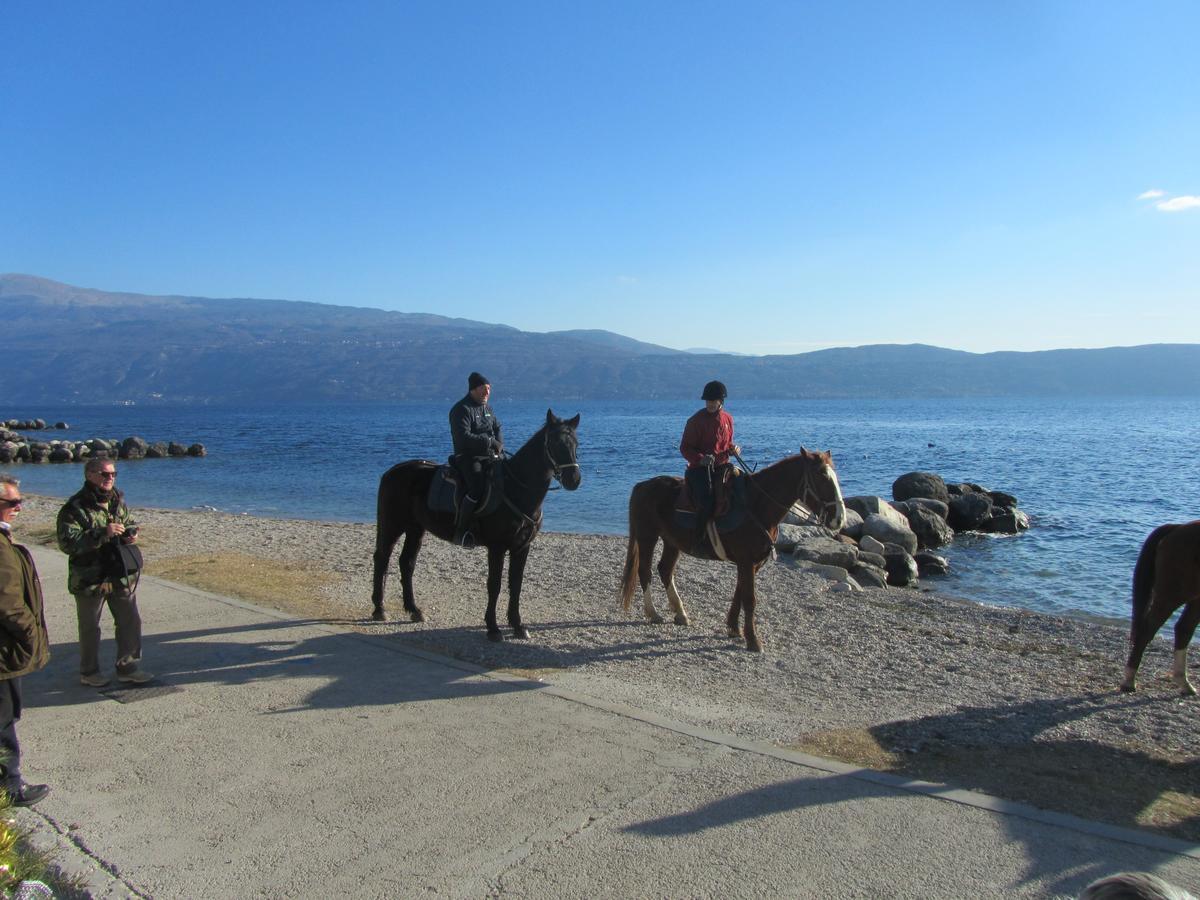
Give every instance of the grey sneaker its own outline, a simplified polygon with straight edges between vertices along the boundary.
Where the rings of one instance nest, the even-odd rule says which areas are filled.
[[[88,674],[81,674],[80,681],[82,685],[97,688],[103,687],[109,685],[109,679],[99,672]]]
[[[140,669],[137,669],[127,673],[118,673],[117,676],[118,681],[124,683],[143,684],[153,680],[154,676],[152,674]]]

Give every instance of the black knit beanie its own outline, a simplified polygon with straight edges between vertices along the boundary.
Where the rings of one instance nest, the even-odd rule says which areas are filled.
[[[473,390],[482,385],[490,385],[490,380],[478,372],[471,372],[468,379],[469,390]]]

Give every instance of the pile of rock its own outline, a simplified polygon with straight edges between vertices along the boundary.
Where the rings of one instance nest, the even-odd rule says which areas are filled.
[[[0,423],[0,427],[12,430],[19,430],[23,431],[36,430],[45,430],[51,427],[47,423],[44,419],[39,418],[27,420],[11,419]],[[70,426],[65,422],[56,422],[52,427],[58,430],[68,430]]]
[[[1029,528],[1029,520],[1012,494],[989,490],[975,483],[946,483],[939,475],[912,471],[898,478],[892,485],[893,501],[873,496],[846,497],[847,523],[837,534],[819,525],[803,509],[792,512],[780,527],[775,548],[797,565],[832,579],[839,590],[852,590],[862,587],[915,586],[921,575],[945,574],[948,570],[947,560],[931,551],[953,542],[956,531],[1014,534]]]
[[[184,457],[204,457],[207,449],[200,442],[187,445],[177,442],[148,442],[137,436],[128,437],[123,440],[108,440],[97,438],[80,441],[53,440],[49,441],[33,441],[5,427],[0,429],[0,464],[14,463],[81,462],[93,457],[127,460],[149,458]]]

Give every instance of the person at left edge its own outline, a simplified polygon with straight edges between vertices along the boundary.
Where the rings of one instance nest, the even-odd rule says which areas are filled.
[[[469,530],[478,504],[483,498],[487,472],[493,460],[503,453],[501,425],[488,402],[491,391],[490,381],[479,372],[471,372],[468,379],[468,393],[449,411],[449,423],[453,444],[453,463],[462,483],[462,495],[456,517],[453,544],[471,547],[475,543]]]
[[[0,767],[9,801],[14,806],[31,806],[44,798],[51,791],[46,784],[26,784],[22,779],[20,765],[21,757],[16,728],[22,709],[21,681],[23,676],[43,668],[50,659],[49,641],[44,614],[41,586],[32,557],[24,546],[13,542],[11,532],[12,525],[22,505],[18,479],[8,474],[0,474],[0,682]]]

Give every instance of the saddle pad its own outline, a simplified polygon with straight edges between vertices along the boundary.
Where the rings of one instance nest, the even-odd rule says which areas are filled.
[[[455,513],[457,509],[456,500],[457,483],[454,479],[448,466],[442,465],[437,467],[432,477],[427,497],[427,506],[431,511],[440,512]]]

